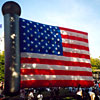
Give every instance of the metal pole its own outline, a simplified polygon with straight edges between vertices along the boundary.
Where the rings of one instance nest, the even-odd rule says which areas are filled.
[[[19,40],[19,17],[21,13],[21,9],[19,5],[16,2],[11,1],[4,3],[4,5],[2,7],[2,12],[4,16],[4,30],[5,46],[5,85],[4,92],[6,96],[14,96],[19,94],[20,88],[20,55]]]

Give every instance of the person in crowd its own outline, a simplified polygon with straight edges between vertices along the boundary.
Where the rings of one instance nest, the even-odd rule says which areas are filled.
[[[85,98],[82,100],[91,100],[90,94],[89,93],[89,89],[85,89]]]
[[[81,85],[79,83],[78,88],[76,93],[77,97],[77,100],[82,100],[82,92]]]
[[[20,98],[23,100],[25,100],[25,89],[21,89],[20,92]]]
[[[39,100],[43,100],[43,96],[41,92],[39,92],[38,96],[37,94],[37,99]]]
[[[28,100],[34,100],[34,96],[33,91],[30,91],[28,95]]]
[[[98,96],[99,94],[99,85],[96,79],[95,84],[95,92]]]
[[[0,98],[4,96],[3,95],[4,86],[3,82],[0,82]]]
[[[95,95],[94,90],[93,90],[89,88],[89,92],[88,92],[91,98],[91,100],[95,100]]]

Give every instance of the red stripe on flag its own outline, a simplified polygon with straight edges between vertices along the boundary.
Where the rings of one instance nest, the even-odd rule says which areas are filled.
[[[77,80],[24,80],[26,81],[21,81],[20,85],[21,83],[21,88],[26,88],[24,87],[30,88],[34,87],[32,88],[36,87],[34,88],[39,87],[68,87],[66,86],[70,87],[68,86],[73,87],[77,87],[80,83],[81,87],[90,87],[94,85],[93,82],[94,81]]]
[[[88,39],[78,37],[67,35],[65,35],[61,34],[61,37],[65,39],[69,39],[76,40],[88,43]]]
[[[59,70],[54,70],[40,69],[21,69],[21,75],[69,75],[82,76],[92,76],[92,72],[82,71],[73,71]]]
[[[85,50],[89,51],[89,48],[81,45],[72,44],[66,43],[62,43],[63,47],[71,48],[76,49]]]
[[[34,64],[43,64],[54,65],[58,65],[71,66],[75,66],[86,67],[91,68],[91,67],[90,63],[79,62],[67,61],[56,60],[46,59],[32,58],[21,58],[21,63],[25,63]]]
[[[63,56],[70,57],[76,57],[81,58],[90,59],[90,56],[85,54],[74,53],[68,52],[63,52]]]
[[[73,29],[66,28],[60,27],[59,26],[60,30],[62,30],[74,32],[81,34],[88,35],[88,34],[89,33],[80,31]]]

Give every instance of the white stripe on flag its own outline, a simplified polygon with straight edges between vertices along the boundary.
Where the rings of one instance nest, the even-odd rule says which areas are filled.
[[[66,66],[54,65],[40,64],[31,64],[23,63],[25,64],[21,64],[21,69],[44,69],[57,70],[64,70],[68,71],[66,70],[71,71],[83,71],[92,72],[92,69],[90,68],[77,66]]]
[[[22,81],[25,80],[85,80],[90,81],[88,80],[93,80],[93,77],[89,76],[74,76],[66,75],[68,76],[64,75],[21,75],[21,79]]]
[[[88,47],[88,43],[80,41],[68,39],[63,39],[62,37],[62,41],[63,43],[74,44],[84,46]]]
[[[63,47],[63,51],[66,52],[76,53],[89,55],[90,54],[89,51],[77,49],[67,48]]]
[[[88,39],[88,35],[80,34],[81,33],[72,32],[63,30],[59,30],[61,31],[61,34],[65,35],[74,36],[82,38]]]
[[[90,59],[79,58],[73,57],[67,57],[54,55],[47,54],[43,54],[31,53],[23,52],[25,53],[21,53],[21,57],[35,58],[46,59],[59,60],[64,61],[68,61],[79,62],[90,63]]]

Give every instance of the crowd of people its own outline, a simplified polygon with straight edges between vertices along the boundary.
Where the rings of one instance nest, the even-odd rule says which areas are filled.
[[[99,100],[100,91],[98,82],[96,80],[95,83],[93,87],[87,88],[81,88],[81,85],[78,86],[76,94],[77,96],[77,100]]]
[[[21,100],[27,100],[25,99],[30,100],[42,100],[43,98],[43,93],[42,95],[41,90],[39,90],[31,88],[32,89],[26,89],[28,90],[22,89],[20,91],[20,96]],[[36,94],[37,93],[37,95],[33,95]]]
[[[21,100],[46,100],[44,99],[45,97],[43,93],[43,91],[47,91],[45,92],[49,93],[49,98],[50,96],[49,100],[64,100],[59,96],[59,92],[61,88],[59,87],[60,88],[54,87],[56,88],[38,88],[34,89],[36,88],[22,89],[20,91],[20,96]],[[94,87],[86,88],[82,88],[81,85],[78,85],[77,89],[76,87],[68,87],[63,89],[67,89],[69,91],[70,95],[71,97],[71,95],[74,96],[75,99],[78,100],[99,100],[100,91],[98,82],[96,80],[95,83]],[[0,98],[1,98],[5,97],[3,93],[4,87],[4,83],[2,82],[0,82]],[[67,97],[67,94],[66,95]]]

